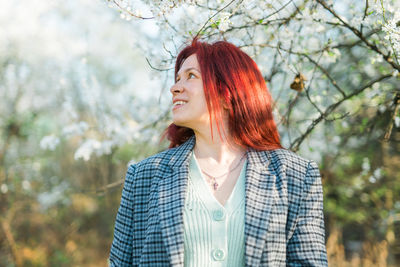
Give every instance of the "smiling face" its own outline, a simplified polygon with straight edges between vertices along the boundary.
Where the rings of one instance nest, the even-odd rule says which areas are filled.
[[[197,130],[201,127],[209,127],[209,114],[205,97],[199,63],[195,54],[193,54],[185,60],[177,74],[176,83],[171,87],[172,99],[173,103],[172,112],[173,121],[177,126],[181,126]]]

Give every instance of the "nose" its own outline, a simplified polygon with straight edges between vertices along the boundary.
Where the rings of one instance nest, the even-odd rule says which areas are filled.
[[[175,83],[175,84],[171,86],[170,90],[171,94],[175,95],[180,93],[184,90],[183,89],[182,85],[181,85],[177,83]]]

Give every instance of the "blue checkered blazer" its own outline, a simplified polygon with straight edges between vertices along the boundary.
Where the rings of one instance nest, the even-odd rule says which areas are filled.
[[[257,151],[249,148],[247,155],[245,210],[245,256],[246,266],[327,266],[324,231],[322,186],[318,168],[315,162],[306,160],[287,150]],[[116,219],[114,235],[110,255],[110,266],[183,266],[184,254],[183,211],[189,170],[190,152],[194,149],[195,140],[194,136],[178,147],[162,152],[130,166],[127,172],[120,205]]]

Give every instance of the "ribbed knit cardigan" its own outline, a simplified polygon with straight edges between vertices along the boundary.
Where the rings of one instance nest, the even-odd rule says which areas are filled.
[[[245,255],[244,251],[245,247],[244,233],[245,199],[245,173],[247,162],[243,166],[241,172],[232,192],[224,206],[221,205],[213,195],[201,173],[196,159],[194,153],[192,153],[190,163],[188,187],[185,203],[184,216],[184,266],[191,267],[204,267],[225,266],[234,267],[245,266]]]

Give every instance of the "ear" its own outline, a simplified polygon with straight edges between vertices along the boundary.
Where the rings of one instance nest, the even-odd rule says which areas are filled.
[[[224,111],[225,110],[229,110],[230,108],[229,101],[230,103],[230,96],[228,91],[226,95],[221,95],[220,98],[220,104]]]
[[[220,103],[223,109],[225,110],[229,110],[229,106],[228,105],[224,99],[221,99]]]

